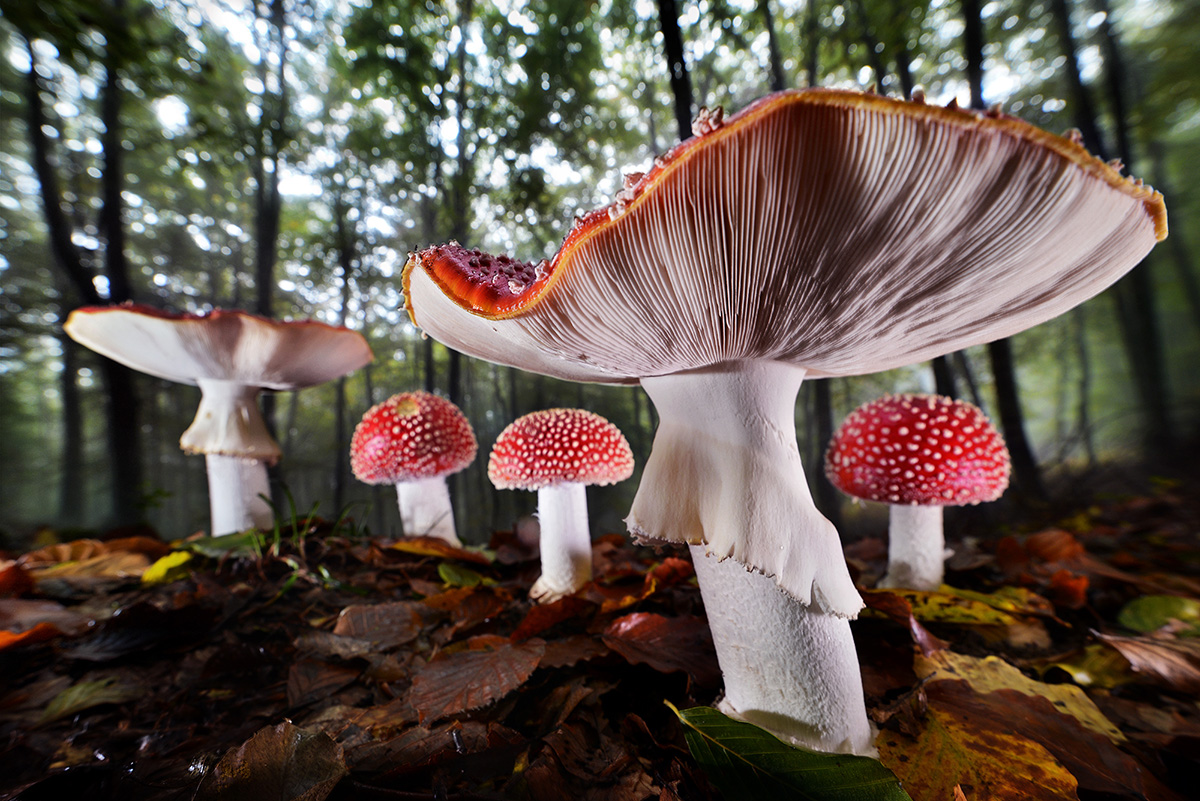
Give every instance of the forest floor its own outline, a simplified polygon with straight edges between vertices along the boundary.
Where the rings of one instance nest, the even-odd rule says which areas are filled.
[[[770,746],[680,710],[711,705],[722,683],[686,550],[637,548],[618,535],[594,542],[595,582],[575,596],[539,608],[525,598],[538,573],[537,553],[509,534],[496,534],[488,549],[457,549],[426,539],[374,540],[316,518],[289,522],[264,540],[238,537],[171,544],[143,535],[62,543],[0,561],[0,799],[574,799],[897,798],[894,780],[886,789],[805,786],[805,767],[770,755]],[[1062,513],[1050,524],[1016,536],[973,538],[957,547],[942,592],[869,591],[883,567],[886,551],[879,539],[860,539],[845,550],[869,608],[853,626],[882,761],[912,799],[1196,799],[1200,780],[1200,498],[1185,487],[1164,484],[1151,494],[1123,496]]]

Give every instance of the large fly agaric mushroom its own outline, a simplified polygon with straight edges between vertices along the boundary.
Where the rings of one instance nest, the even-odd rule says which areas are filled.
[[[562,378],[609,383],[641,383],[655,404],[661,423],[627,524],[641,538],[690,543],[725,679],[724,709],[798,742],[824,750],[867,752],[873,749],[848,622],[862,606],[846,568],[835,529],[811,503],[794,437],[794,400],[803,378],[882,371],[1016,333],[1061,313],[1098,293],[1131,268],[1167,233],[1162,196],[1088,154],[1075,140],[1048,134],[1014,118],[843,91],[814,89],[769,95],[726,121],[719,112],[701,114],[689,139],[630,179],[611,205],[579,218],[552,260],[532,265],[450,244],[410,255],[403,277],[409,314],[424,331],[461,352]]]
[[[216,310],[204,315],[170,313],[142,305],[127,304],[118,306],[79,308],[70,314],[63,328],[73,339],[103,355],[136,370],[164,379],[200,387],[201,401],[192,425],[181,435],[180,446],[185,452],[205,454],[209,486],[212,536],[220,536],[251,528],[269,528],[273,523],[272,509],[264,498],[269,496],[267,467],[277,462],[282,452],[267,429],[256,402],[260,390],[293,390],[335,379],[369,363],[373,354],[360,333],[314,321],[277,321],[234,310]]]
[[[825,472],[833,485],[851,496],[889,504],[889,533],[888,570],[878,586],[935,591],[942,583],[945,545],[942,522],[943,506],[974,504],[997,499],[1009,484],[1010,458],[1002,437],[979,408],[970,403],[941,396],[904,394],[888,396],[864,404],[852,412],[835,434],[826,453]]]
[[[356,428],[351,443],[351,467],[356,477],[365,483],[395,485],[404,534],[437,537],[457,546],[462,544],[457,536],[446,477],[467,467],[476,457],[477,443],[472,428],[462,412],[451,402],[428,392],[418,391],[397,394],[368,410]]]
[[[537,490],[542,574],[529,593],[533,600],[546,604],[580,590],[592,577],[592,555],[585,489],[586,485],[608,485],[627,479],[633,472],[633,457],[628,443],[617,427],[601,416],[585,410],[557,408],[533,412],[516,419],[498,436],[489,459],[488,476],[498,489]]]

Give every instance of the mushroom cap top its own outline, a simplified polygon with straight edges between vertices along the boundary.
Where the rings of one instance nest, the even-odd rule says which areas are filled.
[[[843,492],[862,499],[898,505],[965,505],[998,499],[1009,484],[1010,457],[1002,437],[979,408],[969,403],[935,395],[902,394],[886,396],[862,405],[845,419],[826,453],[825,470],[831,482]]]
[[[489,461],[488,476],[497,488],[534,490],[566,483],[605,485],[625,480],[632,474],[634,463],[630,446],[618,428],[600,415],[581,409],[556,408],[538,411],[520,417],[503,430],[495,442]]]
[[[82,307],[71,312],[63,328],[74,340],[107,357],[136,370],[172,381],[196,386],[199,381],[222,381],[274,390],[292,390],[323,383],[358,369],[373,360],[371,350],[363,336],[354,330],[309,320],[286,321],[269,319],[238,310],[214,310],[206,314],[172,313],[142,305],[125,304],[116,306]]]
[[[354,431],[350,451],[352,471],[359,480],[369,484],[392,484],[424,478],[444,476],[462,470],[474,460],[478,448],[473,429],[459,408],[449,401],[423,390],[398,394],[374,406],[366,412]]]
[[[698,119],[696,135],[657,160],[645,174],[631,176],[612,204],[579,218],[553,258],[536,264],[486,254],[452,243],[411,254],[402,275],[407,306],[415,323],[446,345],[493,361],[568,379],[620,383],[747,359],[774,360],[804,367],[810,376],[864,374],[907,364],[1025,330],[1094,296],[1134,266],[1167,232],[1162,196],[1087,153],[1074,139],[1055,136],[1012,117],[837,90],[812,89],[771,94],[726,120],[712,112]]]

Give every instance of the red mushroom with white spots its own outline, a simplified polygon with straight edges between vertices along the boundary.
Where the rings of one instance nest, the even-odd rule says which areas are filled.
[[[350,453],[352,470],[358,479],[366,483],[395,485],[403,530],[406,535],[436,537],[457,546],[462,544],[457,535],[446,477],[467,467],[476,457],[477,443],[471,426],[456,405],[424,390],[397,394],[367,411],[353,433]]]
[[[542,574],[529,593],[532,599],[545,604],[576,592],[592,578],[591,546],[585,489],[586,485],[608,485],[627,479],[634,469],[631,448],[617,427],[601,416],[585,410],[556,408],[534,412],[518,418],[498,436],[489,460],[488,476],[498,489],[537,490]]]
[[[888,570],[878,586],[924,590],[936,590],[942,583],[945,553],[942,514],[943,506],[975,504],[999,498],[1008,485],[1011,463],[1003,438],[979,408],[966,402],[935,395],[902,394],[883,397],[862,405],[848,416],[832,440],[826,455],[825,471],[833,485],[853,497],[889,504],[889,535]]]
[[[872,752],[873,745],[849,623],[862,607],[833,526],[814,508],[794,435],[795,400],[803,379],[879,372],[1014,334],[1060,314],[1100,292],[1135,266],[1168,231],[1163,196],[1087,153],[1083,146],[1006,115],[940,107],[856,92],[811,89],[770,94],[732,116],[702,114],[694,134],[628,181],[609,205],[580,216],[553,257],[528,263],[485,255],[452,242],[411,254],[402,277],[409,316],[428,334],[463,353],[569,380],[642,385],[661,419],[627,523],[638,538],[690,544],[726,685],[722,708],[798,744],[829,751]]]
[[[212,536],[221,536],[252,528],[272,527],[267,467],[276,463],[282,452],[268,431],[256,401],[261,390],[293,390],[335,379],[369,363],[373,357],[365,339],[357,331],[308,320],[286,321],[268,319],[236,310],[215,310],[207,314],[175,314],[142,305],[127,304],[118,306],[79,308],[70,314],[63,328],[73,339],[107,357],[149,375],[199,387],[202,396],[193,424],[181,435],[180,446],[185,452],[205,454],[209,486]]]

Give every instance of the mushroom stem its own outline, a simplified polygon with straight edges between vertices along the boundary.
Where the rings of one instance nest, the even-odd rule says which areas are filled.
[[[745,361],[641,380],[660,416],[660,423],[627,524],[637,537],[693,544],[706,543],[708,552],[722,559],[729,556],[764,572],[804,605],[815,603],[823,610],[843,617],[854,617],[864,605],[848,573],[836,529],[815,507],[804,474],[796,440],[794,418],[796,397],[805,372],[802,368],[774,361]]]
[[[835,527],[816,510],[806,482],[796,442],[794,420],[795,401],[805,370],[774,361],[747,361],[647,379],[642,382],[660,414],[660,427],[627,523],[636,536],[693,544],[698,575],[726,683],[726,708],[793,741],[824,750],[870,753],[872,740],[863,702],[858,663],[846,620],[857,615],[863,603],[850,578]],[[747,563],[766,575],[748,574]]]
[[[879,581],[878,587],[935,590],[942,584],[945,555],[942,506],[936,505],[910,505],[890,504],[889,509],[888,573]]]
[[[725,696],[718,706],[723,712],[766,729],[795,745],[828,752],[875,755],[873,732],[866,715],[859,667],[848,621],[799,604],[765,576],[751,572],[731,558],[723,561],[705,553],[704,546],[692,545],[691,552],[724,680]]]
[[[187,453],[219,454],[258,460],[268,465],[276,464],[281,455],[281,450],[268,430],[257,403],[260,387],[226,380],[198,379],[197,384],[201,391],[201,400],[193,422],[180,438],[180,447]]]
[[[540,526],[540,546],[542,574],[530,591],[530,597],[540,603],[548,603],[574,593],[586,584],[592,577],[592,561],[591,540],[588,522],[585,485],[577,482],[565,482],[561,484],[543,487],[538,490],[538,518]]]
[[[212,536],[216,537],[236,533],[251,528],[270,529],[274,522],[274,513],[265,498],[270,498],[267,464],[259,460],[216,454],[208,454],[206,460],[209,489]]]
[[[431,477],[396,483],[398,506],[404,533],[409,536],[425,536],[439,538],[455,546],[461,546],[461,542],[457,536],[447,482],[444,477]]]

